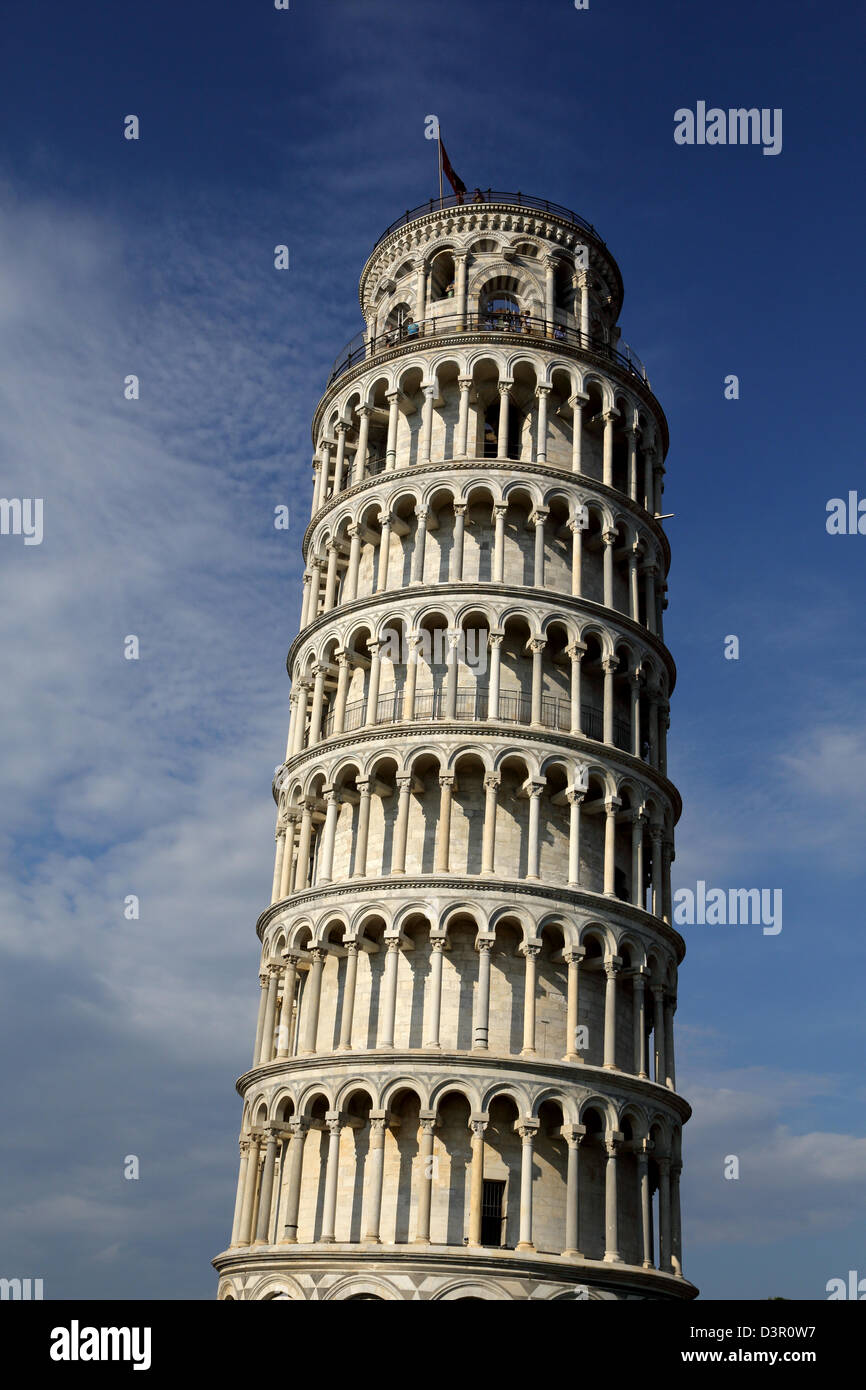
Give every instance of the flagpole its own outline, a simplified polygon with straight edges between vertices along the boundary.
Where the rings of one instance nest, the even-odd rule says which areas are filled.
[[[441,135],[437,133],[438,161],[439,190],[440,206],[440,210],[443,204],[442,164],[442,150]]]

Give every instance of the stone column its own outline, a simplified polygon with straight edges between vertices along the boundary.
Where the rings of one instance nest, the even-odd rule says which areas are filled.
[[[642,970],[636,973],[633,978],[634,1072],[641,1079],[648,1079],[647,1064],[647,1043],[645,1000],[645,979]]]
[[[423,260],[419,260],[416,264],[415,319],[420,329],[426,316],[426,267]]]
[[[285,899],[289,894],[291,887],[297,825],[297,816],[292,812],[288,812],[281,872],[279,895],[280,900]]]
[[[491,630],[488,640],[490,655],[490,662],[488,686],[488,705],[487,718],[496,721],[499,717],[499,706],[501,659],[501,648],[504,637],[504,631]]]
[[[456,458],[465,458],[468,453],[468,433],[470,410],[469,396],[473,382],[471,377],[462,377],[457,380],[460,391],[459,413],[458,420]]]
[[[631,426],[626,432],[628,444],[628,478],[629,496],[632,501],[637,501],[637,448],[640,431]]]
[[[554,299],[556,258],[545,257],[543,262],[545,271],[544,306],[545,310],[546,332],[550,332],[554,316]]]
[[[370,666],[368,679],[367,700],[365,712],[365,724],[371,726],[377,723],[379,687],[381,670],[380,665],[380,651],[382,643],[377,639],[371,639],[366,643],[370,656]]]
[[[491,956],[494,940],[493,936],[479,935],[475,945],[478,955],[478,973],[475,1018],[473,1034],[473,1050],[487,1050],[489,1037],[490,976]]]
[[[579,1146],[586,1132],[584,1125],[563,1125],[562,1132],[568,1146],[567,1167],[566,1210],[564,1248],[561,1255],[565,1258],[581,1258],[579,1243]]]
[[[258,1246],[270,1244],[269,1233],[272,1204],[274,1174],[279,1131],[269,1126],[266,1132],[267,1140],[259,1203],[257,1228],[254,1245]]]
[[[304,1026],[302,1046],[299,1050],[302,1055],[310,1056],[316,1054],[319,1009],[321,993],[321,984],[326,951],[319,946],[311,950],[312,965],[308,974],[303,999],[304,1004],[303,1017]]]
[[[453,550],[451,560],[451,571],[450,578],[451,582],[463,582],[463,568],[465,521],[467,506],[465,502],[455,501],[454,506],[455,517]]]
[[[664,1040],[665,1071],[664,1084],[670,1089],[675,1091],[675,1074],[673,1032],[673,1017],[676,1007],[676,1000],[671,996],[667,996],[664,1001]]]
[[[393,471],[396,465],[396,445],[399,416],[400,391],[391,391],[386,393],[386,398],[389,404],[389,415],[386,448],[386,471]]]
[[[333,735],[339,735],[344,732],[350,670],[350,658],[348,653],[345,649],[341,649],[336,652],[336,657],[338,668],[337,688],[335,697]]]
[[[646,1269],[653,1268],[653,1248],[651,1217],[651,1200],[649,1184],[648,1163],[648,1154],[645,1147],[641,1147],[637,1154],[637,1161],[639,1192],[639,1205],[641,1216],[642,1254],[642,1267]]]
[[[409,638],[409,650],[406,674],[406,680],[404,688],[402,717],[405,722],[411,722],[415,716],[415,701],[419,652],[422,640],[421,633],[410,633]]]
[[[370,1143],[368,1153],[369,1175],[366,1208],[366,1231],[363,1238],[365,1242],[380,1243],[381,1208],[384,1170],[384,1151],[387,1111],[370,1111]]]
[[[455,779],[453,774],[441,774],[439,778],[440,794],[439,818],[437,828],[434,871],[438,873],[449,873],[450,830],[452,795]]]
[[[536,1053],[536,963],[540,950],[540,944],[528,943],[520,948],[525,958],[524,1013],[523,1044],[520,1055],[533,1057]]]
[[[632,867],[631,900],[633,905],[643,909],[643,834],[646,817],[641,810],[635,810],[632,817]]]
[[[605,1069],[617,1070],[616,1057],[617,1001],[617,974],[620,962],[616,956],[606,961],[604,967],[606,981],[604,1019],[604,1054],[603,1065]]]
[[[430,972],[429,1021],[428,1030],[430,1037],[424,1043],[424,1048],[440,1050],[440,1028],[443,954],[445,943],[445,937],[430,938]]]
[[[342,489],[345,466],[345,450],[348,425],[341,421],[336,424],[337,444],[333,490],[333,495],[337,496]]]
[[[603,741],[610,746],[614,746],[614,674],[620,662],[616,656],[605,657],[601,663],[604,674],[603,687]]]
[[[378,552],[378,559],[376,583],[376,592],[382,592],[387,590],[390,555],[390,545],[392,518],[390,512],[384,511],[379,513],[378,520],[381,528]]]
[[[611,798],[605,801],[605,812],[606,816],[605,827],[604,860],[604,896],[615,897],[615,838],[616,818],[621,802],[616,798]]]
[[[447,660],[445,713],[447,718],[452,719],[456,718],[459,668],[458,648],[462,637],[462,631],[457,629],[447,631]]]
[[[310,852],[312,829],[312,805],[306,800],[301,803],[301,821],[298,850],[297,866],[295,878],[294,891],[304,891],[309,885]]]
[[[296,954],[287,952],[282,955],[286,963],[282,989],[282,999],[277,1036],[277,1059],[282,1059],[290,1055],[293,1010],[298,962],[299,958]]]
[[[260,1054],[259,1059],[259,1065],[269,1063],[273,1056],[273,1043],[276,1018],[276,1011],[278,980],[278,975],[276,970],[273,966],[269,966],[266,1004]]]
[[[360,797],[357,833],[355,847],[355,863],[352,878],[364,878],[367,874],[367,861],[370,807],[371,783],[369,779],[356,780],[356,786]]]
[[[639,759],[641,754],[640,713],[640,699],[641,683],[639,673],[635,671],[628,674],[631,698],[630,703],[631,749],[633,756]]]
[[[607,529],[602,534],[603,548],[603,600],[604,606],[610,609],[615,609],[614,598],[614,549],[618,536],[617,530]]]
[[[502,461],[508,458],[508,422],[511,381],[500,381],[498,385],[499,395],[499,414],[497,448],[497,458]]]
[[[654,513],[653,482],[653,458],[654,450],[649,447],[644,450],[644,502],[645,508],[651,515]]]
[[[333,864],[337,821],[341,804],[341,798],[339,792],[331,786],[324,789],[324,798],[327,806],[323,837],[322,850],[318,878],[318,882],[322,884],[333,881]]]
[[[650,633],[655,635],[657,630],[657,621],[655,587],[656,566],[652,565],[645,565],[640,572],[645,576],[645,591],[646,625]]]
[[[582,592],[582,536],[585,528],[580,517],[569,520],[568,527],[572,534],[572,596],[580,597]]]
[[[568,399],[573,411],[572,422],[572,472],[577,473],[582,472],[582,445],[583,419],[582,415],[583,407],[589,399],[588,395],[581,393],[576,393]]]
[[[670,1172],[671,1243],[671,1268],[675,1276],[682,1277],[682,1236],[681,1232],[680,1179],[683,1164],[676,1162],[672,1162]]]
[[[628,555],[629,612],[630,619],[639,623],[639,589],[638,570],[639,556],[637,550],[631,549]]]
[[[589,273],[585,271],[581,273],[580,284],[581,297],[580,302],[581,341],[584,348],[589,346],[591,337],[590,316]]]
[[[286,828],[278,828],[275,835],[275,856],[273,877],[272,882],[271,903],[278,901],[280,897],[280,886],[282,874],[282,866],[285,849],[286,835]]]
[[[350,551],[344,595],[341,596],[341,603],[349,603],[357,597],[357,592],[361,550],[361,531],[359,525],[353,523],[346,529],[350,539]]]
[[[322,480],[322,470],[321,461],[316,457],[312,461],[313,473],[313,496],[311,510],[311,520],[315,515],[320,505],[320,495]]]
[[[437,1119],[434,1112],[421,1111],[419,1115],[419,1125],[421,1134],[419,1159],[421,1171],[419,1180],[417,1217],[416,1244],[430,1245],[431,1200],[432,1198],[434,1135]]]
[[[304,1146],[309,1127],[309,1121],[305,1119],[294,1119],[290,1122],[291,1138],[288,1161],[289,1165],[286,1206],[283,1223],[283,1229],[280,1244],[297,1243],[298,1216],[300,1201]]]
[[[545,783],[533,780],[529,782],[529,807],[528,830],[527,865],[526,880],[539,880],[540,836],[540,801]]]
[[[671,1272],[671,1214],[670,1191],[670,1157],[658,1157],[656,1161],[659,1175],[659,1269]]]
[[[252,1225],[254,1200],[258,1177],[261,1133],[251,1132],[245,1178],[245,1187],[237,1243],[242,1246],[249,1246],[252,1242],[253,1236]]]
[[[313,577],[311,571],[305,570],[302,583],[303,583],[301,612],[299,630],[303,630],[307,625],[309,621],[309,613],[313,591],[312,586],[312,581]]]
[[[419,506],[414,509],[417,523],[414,551],[412,561],[412,573],[411,582],[415,584],[422,584],[424,580],[424,565],[427,519],[429,512],[429,508],[425,506]]]
[[[658,738],[658,712],[659,704],[657,691],[651,690],[648,696],[648,737],[650,756],[650,765],[657,768],[659,763],[658,752],[659,743]]]
[[[543,665],[542,664],[543,654],[546,644],[546,638],[541,637],[529,639],[529,646],[532,656],[531,716],[531,723],[536,726],[542,726]]]
[[[571,700],[570,713],[570,732],[578,735],[582,733],[581,687],[581,663],[586,651],[586,645],[582,643],[570,643],[566,650],[571,662],[571,670],[570,693]]]
[[[371,408],[366,405],[357,406],[357,412],[360,418],[358,443],[353,463],[352,478],[352,485],[357,484],[364,478],[366,469],[368,447],[369,427]]]
[[[585,954],[585,949],[580,946],[563,951],[563,958],[567,965],[567,989],[566,1052],[562,1060],[573,1063],[583,1063],[582,1053],[578,1050],[577,1035],[579,1024],[579,977],[580,963]]]
[[[654,1005],[654,1046],[655,1056],[654,1079],[658,1085],[665,1085],[664,1009],[664,991],[662,985],[653,985],[652,990]]]
[[[670,925],[672,915],[670,869],[674,857],[673,842],[665,837],[662,843],[662,919]]]
[[[397,776],[396,780],[399,791],[398,808],[395,827],[391,875],[405,874],[408,827],[412,784],[412,775],[402,774]]]
[[[534,565],[533,586],[537,588],[544,588],[544,523],[549,512],[549,508],[536,508],[532,513],[529,519],[534,528]]]
[[[352,1050],[352,1037],[359,945],[356,939],[345,940],[346,964],[340,1026],[340,1036],[337,1050],[343,1052]]]
[[[505,520],[507,509],[507,503],[494,503],[493,512],[495,529],[493,563],[493,582],[504,583],[504,550]]]
[[[309,694],[309,683],[305,680],[301,680],[298,686],[298,697],[292,756],[294,756],[303,749],[306,732],[306,717]]]
[[[605,1144],[607,1156],[605,1191],[605,1249],[603,1261],[607,1263],[622,1261],[618,1246],[618,1194],[617,1171],[617,1146],[623,1137],[620,1133],[609,1134]]]
[[[381,1035],[377,1040],[377,1049],[393,1049],[394,1041],[398,970],[401,941],[398,936],[387,939],[385,963],[383,975],[383,993],[381,1011]]]
[[[337,1188],[338,1184],[339,1155],[342,1121],[339,1112],[326,1112],[325,1121],[329,1134],[322,1223],[320,1243],[334,1243],[335,1237]]]
[[[538,429],[536,455],[536,462],[541,463],[547,463],[548,399],[552,387],[546,386],[536,386],[536,397],[538,401]]]
[[[326,548],[328,558],[327,565],[323,610],[324,614],[332,611],[335,605],[335,601],[337,574],[337,567],[340,548],[336,540],[328,541]]]
[[[498,791],[501,781],[500,774],[487,774],[484,778],[485,801],[482,846],[482,857],[481,874],[486,875],[492,875],[494,871],[497,800]]]
[[[456,253],[454,258],[456,277],[455,293],[457,309],[457,327],[462,330],[465,326],[467,307],[467,264],[468,258],[467,253]]]
[[[423,398],[421,434],[419,444],[419,463],[423,465],[429,463],[431,459],[434,398],[437,387],[435,383],[423,385]]]
[[[318,664],[311,669],[314,676],[314,685],[308,736],[308,746],[312,746],[320,741],[323,709],[325,680],[327,672],[325,666]]]
[[[569,857],[568,880],[569,886],[577,886],[580,882],[580,823],[581,805],[585,797],[585,793],[582,789],[571,788],[566,791],[566,797],[570,807],[569,822]]]
[[[654,487],[653,492],[654,509],[655,515],[659,515],[661,511],[662,499],[664,487],[663,482],[665,471],[664,466],[659,458],[655,463],[653,470]]]
[[[469,1217],[468,1245],[472,1247],[481,1245],[481,1234],[484,1157],[484,1134],[488,1120],[472,1118],[470,1122],[471,1138],[470,1199]]]
[[[520,1211],[518,1251],[534,1251],[535,1247],[532,1238],[532,1170],[534,1137],[539,1127],[539,1121],[523,1119],[515,1123],[515,1130],[520,1136],[522,1144],[521,1161]]]
[[[252,1060],[252,1066],[256,1067],[259,1063],[261,1055],[262,1042],[268,998],[269,972],[264,968],[259,975],[260,989],[260,999],[257,1020],[257,1028]]]
[[[654,916],[662,917],[662,856],[661,852],[662,828],[657,825],[650,825],[650,833],[652,848],[652,912]]]
[[[243,1201],[246,1188],[246,1174],[249,1156],[250,1144],[249,1140],[243,1138],[239,1141],[240,1155],[239,1172],[234,1215],[230,1243],[230,1249],[240,1244],[239,1237],[243,1207]]]
[[[604,411],[602,417],[604,423],[603,456],[603,483],[609,487],[613,487],[613,448],[614,422],[618,417],[618,412],[614,410]]]

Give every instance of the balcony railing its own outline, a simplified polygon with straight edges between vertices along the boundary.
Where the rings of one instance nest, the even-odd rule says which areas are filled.
[[[455,715],[447,716],[447,694],[444,688],[416,691],[414,703],[414,720],[487,720],[489,695],[486,686],[457,688]],[[522,694],[500,692],[498,719],[502,722],[529,726],[532,722],[531,698]],[[571,728],[571,706],[569,700],[543,696],[541,703],[541,726],[561,732],[569,732]],[[403,721],[403,691],[394,691],[378,696],[375,725],[397,724]],[[583,733],[586,737],[602,742],[604,721],[602,709],[588,705],[581,705],[581,721]],[[365,726],[366,718],[366,700],[357,700],[346,705],[343,733],[351,733]],[[631,729],[628,721],[614,717],[614,746],[629,753],[632,747]],[[324,720],[323,737],[333,736],[335,717],[333,709]]]
[[[620,366],[650,386],[642,361],[624,344],[624,350],[614,349],[599,338],[558,322],[515,312],[498,310],[480,313],[467,311],[463,316],[457,313],[431,316],[421,322],[389,328],[372,338],[362,332],[350,341],[338,356],[329,375],[328,387],[352,367],[402,343],[409,345],[428,339],[460,333],[504,333],[549,345],[559,343],[589,351]]]
[[[502,204],[541,211],[567,221],[591,234],[600,245],[606,244],[591,224],[569,209],[554,202],[518,192],[517,193],[477,189],[462,195],[450,194],[441,198],[432,198],[413,209],[407,211],[384,231],[375,244],[377,246],[394,231],[425,215],[441,209],[463,206],[468,207],[486,203]]]

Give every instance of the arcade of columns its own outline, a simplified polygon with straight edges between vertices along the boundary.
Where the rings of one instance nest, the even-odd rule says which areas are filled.
[[[279,816],[271,904],[260,916],[261,995],[252,1067],[237,1083],[244,1102],[236,1209],[229,1248],[216,1258],[221,1298],[690,1298],[697,1292],[683,1276],[679,1194],[682,1125],[691,1112],[676,1090],[673,1023],[682,940],[671,924],[669,877],[679,796],[667,777],[666,729],[674,669],[662,637],[669,549],[660,522],[667,424],[643,373],[617,345],[622,280],[605,243],[570,214],[519,209],[503,203],[420,211],[379,241],[360,279],[366,336],[339,361],[314,417],[315,473],[299,634],[288,653],[293,695],[286,758],[273,782]]]

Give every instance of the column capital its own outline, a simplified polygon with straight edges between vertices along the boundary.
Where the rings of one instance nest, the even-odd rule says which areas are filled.
[[[579,641],[569,643],[564,650],[573,664],[581,662],[587,650],[587,645]]]
[[[618,669],[620,664],[619,659],[615,656],[604,657],[601,663],[602,668],[606,673],[610,673],[614,672]]]
[[[504,630],[491,629],[488,634],[488,645],[492,648],[500,648],[503,641],[505,634]]]
[[[514,383],[513,380],[500,380],[497,384],[500,395],[507,394],[509,393]]]
[[[456,516],[465,516],[469,504],[465,501],[455,500],[453,504],[453,509]]]
[[[368,418],[372,413],[372,407],[365,404],[361,404],[356,407],[357,414],[362,418]]]
[[[535,526],[542,525],[549,515],[550,510],[549,507],[540,506],[533,509],[528,518],[530,523]]]
[[[538,1120],[526,1117],[521,1117],[515,1121],[513,1126],[514,1132],[518,1134],[524,1143],[532,1140],[539,1131],[540,1125]]]
[[[455,774],[451,773],[447,773],[445,774],[440,774],[438,778],[439,786],[442,787],[453,788],[455,784]]]
[[[493,513],[494,517],[504,517],[506,515],[508,507],[508,502],[503,501],[493,503]]]
[[[496,791],[501,785],[501,775],[498,773],[489,773],[484,775],[483,784],[486,791]]]
[[[458,377],[458,386],[461,391],[469,392],[473,384],[473,377]]]
[[[580,946],[566,947],[563,951],[563,960],[568,964],[573,964],[578,965],[582,962],[586,955],[586,951],[584,947]]]
[[[624,1133],[617,1131],[608,1131],[605,1133],[604,1144],[608,1157],[616,1157],[616,1150],[624,1143]]]
[[[541,397],[545,397],[549,395],[552,389],[551,385],[542,384],[535,387],[535,395],[539,400]]]
[[[482,1138],[489,1122],[489,1118],[486,1114],[480,1115],[470,1115],[468,1126],[474,1138]]]
[[[524,955],[527,959],[537,959],[540,953],[541,947],[541,941],[535,940],[531,940],[520,945],[518,949],[518,954]]]
[[[539,654],[543,652],[547,645],[547,639],[544,637],[532,637],[527,644],[530,650],[534,654]]]
[[[618,531],[614,528],[607,528],[602,533],[602,538],[603,544],[607,547],[611,547],[618,541]]]
[[[423,520],[426,521],[430,511],[429,506],[423,505],[417,505],[414,510],[414,514],[419,521]]]
[[[619,418],[620,418],[620,412],[614,408],[601,413],[601,417],[606,423],[611,422]]]
[[[568,404],[574,409],[582,407],[589,402],[590,398],[588,394],[583,392],[576,392],[568,398]]]
[[[616,797],[606,798],[604,803],[606,815],[615,815],[622,804],[621,799]]]
[[[585,789],[577,788],[566,788],[566,798],[569,805],[580,804],[584,801],[587,793]]]
[[[586,1135],[586,1127],[581,1124],[564,1124],[561,1128],[562,1136],[570,1147],[577,1147]]]

